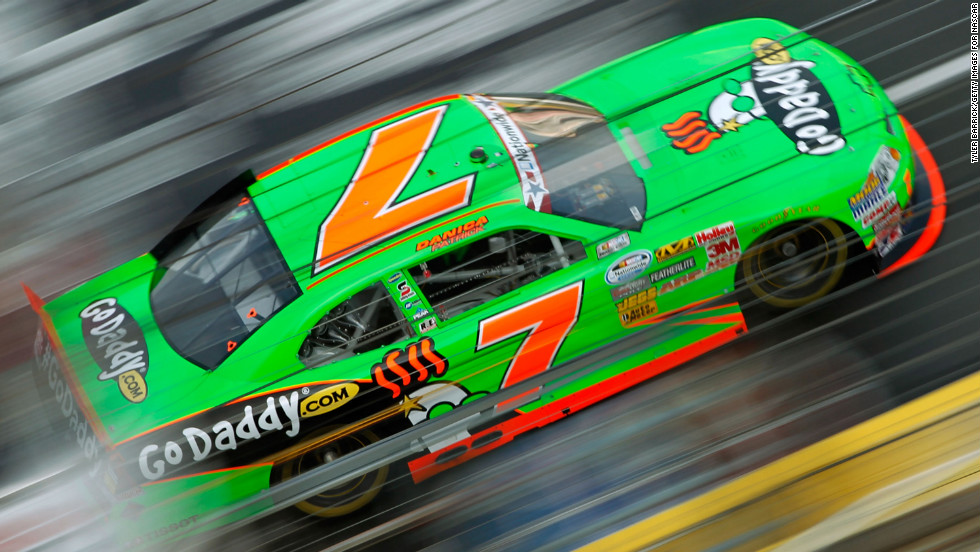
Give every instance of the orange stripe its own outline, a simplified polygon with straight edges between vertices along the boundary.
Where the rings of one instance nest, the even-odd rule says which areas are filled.
[[[660,322],[667,318],[678,314],[713,300],[722,296],[718,295],[694,302],[680,308],[665,312],[653,318],[639,322],[636,326],[648,325]],[[715,308],[721,308],[733,305],[734,303],[723,305],[717,307],[713,307],[703,310],[711,310]],[[692,311],[691,314],[696,313],[702,311]]]
[[[335,275],[375,256],[391,248],[399,245],[407,241],[431,231],[439,227],[456,221],[482,211],[505,204],[515,203],[519,203],[521,200],[513,199],[498,202],[475,209],[422,230],[420,230],[393,243],[372,252],[359,259],[329,273],[318,280],[308,285],[306,289],[309,290]]]
[[[268,466],[273,466],[272,461],[267,463],[255,464],[225,468],[185,475],[166,479],[143,483],[141,486],[145,487],[189,478],[239,470],[257,468]]]
[[[671,323],[674,325],[704,325],[708,324],[712,325],[719,324],[735,324],[742,320],[742,315],[733,313],[734,314],[729,314],[704,318],[695,320],[690,320],[675,322]]]
[[[264,172],[258,175],[257,180],[261,180],[282,169],[337,142],[352,135],[363,131],[374,126],[380,125],[406,114],[432,105],[460,98],[459,94],[443,96],[428,100],[403,109],[374,121],[367,123],[311,148],[292,158],[271,168]]]
[[[434,475],[509,442],[515,437],[532,429],[549,424],[643,381],[651,378],[725,344],[747,330],[743,319],[740,315],[740,324],[736,327],[723,329],[701,340],[574,393],[547,405],[503,422],[442,449],[408,462],[413,480],[418,483]],[[448,449],[464,446],[469,450],[457,458],[437,465],[436,459]],[[470,449],[474,441],[496,431],[501,431],[504,435],[492,443],[476,449]]]
[[[946,197],[944,184],[938,167],[932,154],[919,134],[904,116],[899,115],[900,119],[904,127],[911,146],[916,151],[928,177],[928,184],[931,188],[933,208],[931,212],[925,228],[916,243],[896,262],[880,273],[878,277],[882,278],[913,262],[929,251],[938,239],[944,225],[946,214]]]

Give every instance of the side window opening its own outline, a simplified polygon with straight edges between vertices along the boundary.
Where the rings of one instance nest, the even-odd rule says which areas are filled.
[[[473,242],[410,268],[409,272],[442,321],[447,320],[568,266],[585,258],[585,248],[579,241],[527,230],[508,230]]]
[[[408,327],[404,320],[397,312],[390,295],[380,282],[376,282],[335,306],[311,328],[298,353],[299,359],[309,366],[319,366],[331,361],[349,357],[363,352],[380,348],[409,337]]]

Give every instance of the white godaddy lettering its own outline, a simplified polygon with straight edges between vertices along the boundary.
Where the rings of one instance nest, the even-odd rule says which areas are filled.
[[[114,379],[131,370],[136,370],[143,374],[146,374],[147,360],[146,350],[140,341],[132,340],[124,340],[128,332],[122,326],[128,315],[117,308],[117,300],[113,298],[106,298],[94,302],[84,309],[79,316],[94,325],[88,328],[89,335],[98,339],[94,341],[96,349],[100,351],[103,362],[93,350],[102,372],[98,375],[98,380],[105,381]]]
[[[42,327],[38,332],[35,342],[36,368],[42,375],[43,380],[47,381],[61,413],[67,420],[69,433],[74,439],[86,459],[91,462],[92,468],[89,473],[89,477],[95,477],[102,469],[101,446],[86,420],[79,414],[71,391],[62,376],[55,353],[45,331]]]
[[[157,480],[165,476],[169,466],[177,466],[188,461],[199,462],[205,459],[214,451],[236,450],[240,443],[257,440],[269,432],[286,429],[285,434],[290,437],[295,437],[300,430],[299,393],[294,391],[288,395],[278,396],[278,402],[272,397],[267,397],[264,409],[256,415],[252,405],[244,406],[241,419],[235,424],[225,419],[214,424],[209,432],[191,425],[182,430],[183,440],[167,441],[162,446],[157,443],[148,444],[139,452],[138,463],[141,474],[148,480]],[[289,422],[288,430],[283,421],[283,416]]]
[[[822,103],[820,93],[809,89],[813,83],[804,76],[813,74],[807,70],[816,67],[814,61],[798,60],[780,64],[771,64],[757,63],[753,65],[753,80],[764,94],[781,96],[775,103],[783,111],[782,120],[774,120],[785,129],[787,134],[795,138],[798,151],[813,155],[825,155],[843,149],[846,140],[830,130],[824,122],[834,117],[831,112],[818,106]],[[771,117],[777,115],[773,109],[766,109]]]

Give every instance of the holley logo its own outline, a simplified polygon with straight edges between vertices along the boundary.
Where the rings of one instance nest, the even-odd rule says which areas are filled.
[[[682,114],[677,120],[660,127],[672,139],[672,146],[689,154],[699,153],[707,148],[712,141],[757,119],[767,117],[774,122],[783,133],[794,142],[799,152],[811,155],[826,155],[840,150],[847,144],[841,134],[839,117],[827,90],[811,70],[817,64],[807,60],[793,60],[782,45],[767,38],[757,38],[751,43],[757,59],[751,66],[752,78],[746,81],[728,79],[723,82],[723,91],[712,100],[707,111],[707,118],[714,127],[710,129],[699,110]]]
[[[148,369],[148,353],[143,333],[134,319],[114,298],[103,298],[92,303],[80,312],[84,340],[90,353],[102,372],[97,378],[102,381],[111,380],[116,381],[124,398],[134,403],[141,403],[147,397],[147,386],[144,378]]]

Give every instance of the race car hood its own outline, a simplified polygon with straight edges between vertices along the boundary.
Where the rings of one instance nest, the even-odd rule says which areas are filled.
[[[42,384],[46,381],[60,403],[74,403],[82,415],[105,444],[111,444],[152,427],[174,415],[172,397],[190,395],[200,383],[202,370],[177,355],[159,332],[150,310],[149,292],[156,261],[151,255],[143,255],[100,276],[42,306],[36,297],[32,301],[42,320],[36,347]],[[70,390],[71,399],[63,399]],[[64,413],[70,419],[73,414]]]
[[[651,202],[648,217],[793,159],[796,172],[824,166],[823,159],[867,141],[851,139],[870,129],[885,131],[887,115],[896,111],[877,84],[854,61],[833,48],[783,23],[759,18],[723,24],[661,43],[591,72],[553,90],[590,103],[606,115],[612,129],[632,151],[638,171],[659,201]]]

